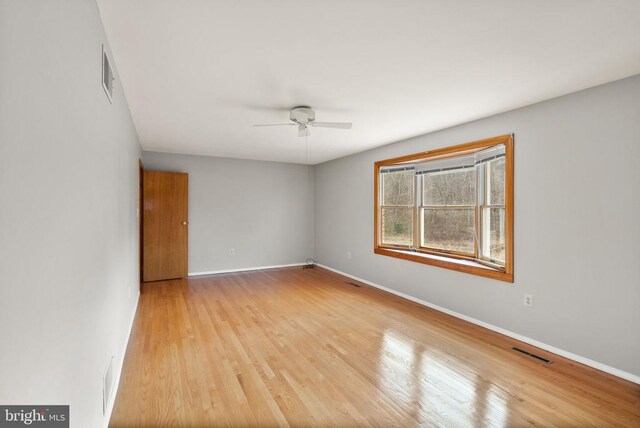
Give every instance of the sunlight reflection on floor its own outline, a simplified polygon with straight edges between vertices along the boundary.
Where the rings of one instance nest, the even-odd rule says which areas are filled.
[[[436,420],[447,426],[477,426],[477,420],[483,420],[483,426],[504,427],[507,422],[507,406],[498,389],[464,368],[468,364],[438,349],[431,349],[417,344],[396,331],[387,328],[382,338],[378,365],[380,374],[379,385],[396,399],[405,404],[412,404],[408,408],[414,409],[411,415],[418,423]]]

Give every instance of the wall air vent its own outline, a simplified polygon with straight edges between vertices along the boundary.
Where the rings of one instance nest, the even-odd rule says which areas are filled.
[[[113,388],[114,379],[113,376],[113,361],[114,359],[112,355],[109,360],[108,364],[105,370],[103,378],[103,414],[106,414],[110,401]]]
[[[113,100],[113,87],[115,78],[114,77],[111,63],[107,55],[104,45],[102,47],[102,85],[109,100],[111,104]]]

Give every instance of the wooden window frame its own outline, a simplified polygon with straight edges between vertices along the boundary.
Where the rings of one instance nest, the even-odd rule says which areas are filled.
[[[512,133],[449,147],[378,161],[374,165],[374,253],[481,276],[512,283],[514,282],[514,151],[514,137]],[[421,247],[422,239],[419,235],[421,228],[416,227],[423,209],[421,197],[419,203],[417,198],[422,186],[414,184],[415,200],[414,222],[413,226],[414,234],[414,246],[410,247],[399,245],[385,245],[381,243],[380,169],[388,166],[414,163],[420,161],[441,159],[475,153],[500,144],[505,144],[505,261],[504,267],[499,266],[484,258],[478,258],[480,242],[475,242],[475,256],[425,247]],[[475,223],[477,234],[482,235],[479,231],[481,214],[481,209],[476,201]],[[478,190],[476,181],[476,196]]]

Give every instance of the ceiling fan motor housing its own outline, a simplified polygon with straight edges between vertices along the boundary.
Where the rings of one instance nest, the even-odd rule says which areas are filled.
[[[305,125],[315,120],[315,113],[310,107],[304,106],[299,106],[291,109],[290,114],[290,119],[298,124]]]

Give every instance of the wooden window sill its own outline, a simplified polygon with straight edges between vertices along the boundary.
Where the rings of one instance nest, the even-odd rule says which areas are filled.
[[[507,272],[493,268],[471,260],[464,260],[440,255],[421,253],[400,249],[394,249],[378,247],[374,249],[374,253],[412,261],[444,268],[503,281],[513,283],[514,281],[512,272]]]

